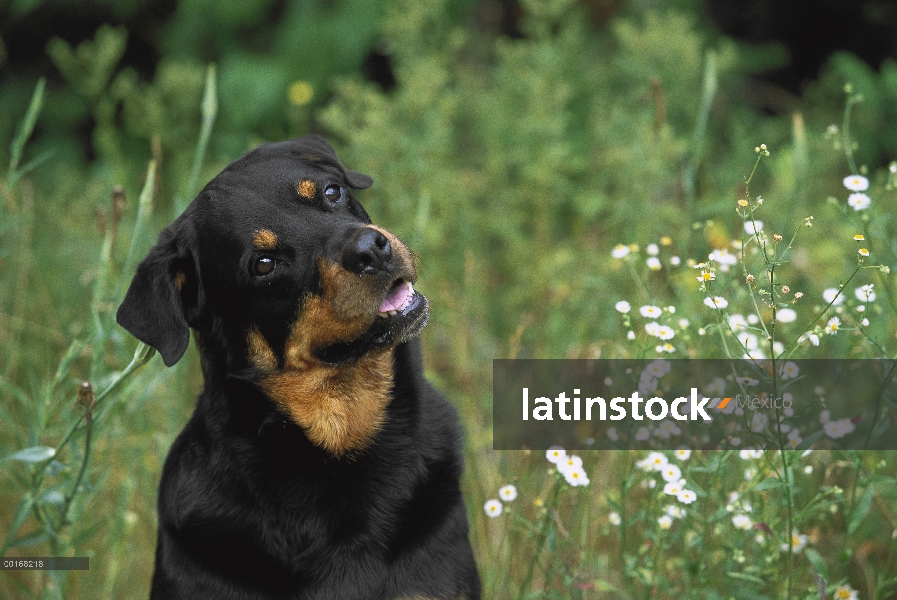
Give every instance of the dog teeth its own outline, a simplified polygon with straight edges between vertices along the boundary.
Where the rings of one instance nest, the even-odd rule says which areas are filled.
[[[398,311],[397,310],[396,310],[389,311],[388,315],[392,316],[396,315]]]
[[[380,318],[384,318],[384,319],[388,317],[388,314],[384,312],[381,311],[380,313],[379,311],[377,316]]]
[[[407,285],[407,294],[401,305],[398,310],[403,310],[409,306],[413,300],[414,292],[412,285],[409,281],[406,285]]]

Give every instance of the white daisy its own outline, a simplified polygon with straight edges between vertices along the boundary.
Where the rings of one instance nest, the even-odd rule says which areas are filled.
[[[631,304],[623,299],[615,304],[615,309],[619,312],[623,314],[629,313],[631,309]]]
[[[750,530],[752,526],[752,522],[750,518],[746,515],[742,514],[737,514],[732,517],[732,522],[734,526],[738,529],[745,530],[745,531]]]
[[[558,446],[551,446],[546,452],[546,457],[549,462],[556,464],[558,464],[566,458],[566,451],[562,447]]]
[[[841,323],[839,318],[837,316],[833,317],[827,322],[825,330],[830,335],[835,335],[838,331]]]
[[[677,449],[674,453],[677,458],[682,461],[685,461],[689,459],[692,451],[688,449]]]
[[[799,368],[795,362],[791,361],[787,361],[780,369],[780,374],[783,379],[792,379],[798,376],[799,372]]]
[[[681,489],[677,495],[677,499],[684,504],[691,504],[697,499],[697,495],[691,490],[685,489]]]
[[[869,186],[869,182],[867,178],[861,175],[851,175],[844,178],[843,183],[846,188],[851,191],[860,192],[867,190]]]
[[[759,342],[758,337],[752,333],[743,331],[737,335],[738,340],[739,340],[746,350],[750,351],[758,349]]]
[[[864,193],[857,192],[856,193],[850,194],[847,201],[848,205],[852,207],[856,211],[864,210],[870,206],[871,202],[871,198]]]
[[[502,503],[496,499],[490,499],[485,503],[484,508],[485,514],[491,518],[497,517],[502,514],[503,508]]]
[[[744,460],[755,459],[759,459],[763,457],[763,451],[759,449],[745,449],[739,451],[739,457]]]
[[[667,340],[672,339],[675,335],[674,330],[668,326],[664,325],[660,326],[656,329],[655,335],[662,340]]]
[[[557,463],[557,467],[559,472],[563,473],[568,470],[581,469],[583,464],[582,460],[579,456],[568,454],[566,457]]]
[[[876,294],[873,290],[874,284],[866,284],[855,289],[855,295],[858,300],[862,302],[874,302],[876,298]]]
[[[640,307],[639,311],[642,316],[646,318],[654,319],[659,318],[662,314],[662,309],[656,306],[650,305],[646,305],[641,307]]]
[[[562,472],[567,482],[572,486],[586,486],[591,482],[583,469],[580,466],[579,468],[566,470]]]
[[[859,592],[851,587],[849,584],[845,584],[838,587],[832,595],[833,600],[859,600]]]
[[[647,462],[651,465],[652,469],[656,471],[661,471],[668,463],[668,459],[664,454],[655,451],[650,453],[647,458]]]
[[[792,533],[790,546],[793,553],[796,554],[801,552],[806,546],[808,542],[808,536],[804,534],[800,534],[795,528]],[[781,547],[782,552],[787,552],[789,548],[789,544],[783,543]]]
[[[711,297],[704,297],[704,304],[710,308],[719,309],[724,309],[728,306],[728,302],[725,298],[718,296]]]
[[[824,424],[824,432],[830,437],[834,439],[838,439],[854,431],[855,427],[851,420],[847,418],[836,420],[830,420]]]
[[[663,489],[664,494],[675,496],[678,496],[679,492],[681,491],[683,486],[682,482],[683,480],[673,481],[666,483]]]
[[[611,254],[612,258],[619,259],[626,257],[630,252],[629,246],[621,244],[617,244],[612,250]]]
[[[733,331],[737,332],[746,328],[748,323],[744,316],[737,314],[729,315],[728,322]]]
[[[744,225],[744,229],[747,234],[752,235],[763,230],[763,222],[759,220],[755,220],[753,221],[745,221]]]
[[[681,478],[682,474],[680,468],[672,463],[669,463],[661,469],[661,474],[663,478],[666,482],[677,481]]]
[[[836,288],[828,288],[823,291],[822,295],[825,302],[830,303],[834,306],[838,306],[844,302],[844,295],[839,293],[839,290]]]
[[[500,488],[498,493],[502,501],[509,502],[515,500],[517,496],[517,488],[513,485],[509,484]]]
[[[789,323],[795,321],[797,317],[797,314],[795,310],[788,308],[782,308],[777,311],[776,316],[778,322],[783,323]]]

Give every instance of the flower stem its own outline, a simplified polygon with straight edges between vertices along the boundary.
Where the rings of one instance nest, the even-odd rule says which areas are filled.
[[[531,583],[535,568],[538,563],[542,549],[548,537],[547,531],[551,523],[551,513],[556,505],[561,485],[560,477],[556,477],[555,484],[552,491],[551,499],[546,505],[546,510],[538,530],[539,536],[533,558],[519,591],[518,599],[523,600],[529,592]]]

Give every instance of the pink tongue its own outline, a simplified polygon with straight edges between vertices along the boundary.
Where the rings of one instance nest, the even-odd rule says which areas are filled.
[[[378,309],[381,312],[388,312],[397,310],[405,304],[411,294],[411,291],[407,283],[408,282],[403,282],[396,286],[394,290],[383,300]]]

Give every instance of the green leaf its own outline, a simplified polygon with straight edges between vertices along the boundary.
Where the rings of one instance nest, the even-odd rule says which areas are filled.
[[[52,384],[54,388],[67,376],[72,365],[86,345],[79,340],[74,340],[69,346],[66,352],[60,362],[54,375]]]
[[[848,534],[853,534],[858,529],[860,525],[865,519],[871,507],[874,493],[874,486],[869,485],[864,492],[858,501],[851,514],[848,527]]]
[[[42,109],[45,93],[45,86],[46,82],[45,78],[40,78],[36,85],[25,117],[18,127],[14,138],[10,148],[10,154],[9,177],[12,177],[16,172],[24,151],[24,148],[36,125],[38,117]]]
[[[820,553],[812,548],[805,548],[804,553],[813,568],[824,580],[828,581],[829,578],[828,573],[828,566]]]
[[[726,575],[731,578],[756,583],[764,586],[767,582],[759,577],[743,573],[735,572],[730,572]]]
[[[8,546],[9,549],[33,546],[41,544],[49,540],[50,536],[45,530],[37,530],[22,536],[17,539]]]
[[[622,592],[611,583],[603,580],[596,580],[592,582],[597,591],[606,592],[612,592],[618,594],[622,594]]]
[[[55,448],[44,446],[32,446],[34,447],[27,448],[7,457],[10,460],[16,460],[29,463],[36,463],[45,461],[55,456]]]
[[[29,492],[22,496],[3,548],[0,552],[0,555],[5,554],[6,549],[9,548],[16,535],[30,513],[35,500]]]
[[[755,488],[756,491],[759,491],[781,487],[785,484],[780,478],[770,477],[759,483]]]
[[[821,438],[824,432],[822,429],[816,431],[802,439],[802,440],[795,449],[800,451],[805,450],[811,447],[815,442]]]

